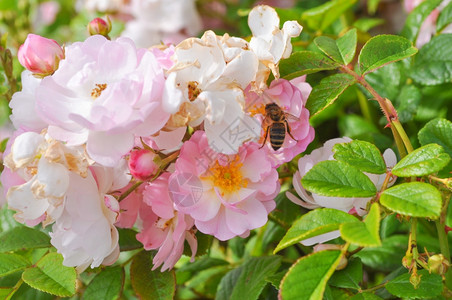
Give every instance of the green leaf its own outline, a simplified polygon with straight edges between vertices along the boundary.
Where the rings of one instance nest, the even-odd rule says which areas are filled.
[[[434,119],[426,124],[423,128],[419,131],[418,136],[421,145],[426,145],[431,143],[435,143],[442,146],[446,153],[448,153],[452,158],[452,122],[446,119]]]
[[[281,283],[279,294],[279,298],[285,300],[316,299],[322,299],[326,284],[340,262],[342,255],[341,251],[328,251],[322,251],[300,258],[289,270]]]
[[[120,251],[128,251],[141,248],[144,245],[136,239],[136,235],[137,233],[135,230],[118,228],[119,238],[119,243]]]
[[[377,69],[387,64],[395,62],[411,56],[417,53],[417,50],[410,41],[400,36],[390,35],[379,35],[370,39],[363,47],[359,55],[358,60],[359,67],[362,75],[364,75]]]
[[[281,77],[288,80],[307,74],[315,73],[320,71],[327,70],[337,69],[340,65],[320,53],[309,51],[299,51],[294,53],[287,59],[281,60],[279,64],[279,69]]]
[[[348,31],[342,36],[340,37],[336,40],[336,43],[343,59],[343,62],[347,65],[352,61],[354,57],[356,52],[357,40],[357,31],[356,29],[352,29]]]
[[[359,29],[360,31],[367,32],[371,29],[375,27],[384,23],[385,22],[384,19],[374,18],[360,18],[353,23],[353,26]]]
[[[408,216],[417,217],[422,217],[436,219],[439,217],[441,210],[442,200],[440,192],[433,186],[429,184],[421,182],[411,182],[409,183],[403,183],[392,187],[383,191],[380,197],[380,203],[387,208],[397,213]]]
[[[367,293],[359,293],[349,299],[352,300],[375,300],[384,299],[374,294],[366,292]]]
[[[296,204],[291,201],[286,197],[285,192],[281,192],[275,199],[276,204],[276,208],[270,213],[272,219],[278,221],[278,223],[283,224],[287,228],[291,226],[295,220],[299,217],[300,213],[300,206]]]
[[[362,247],[376,247],[381,246],[381,242],[379,234],[380,216],[380,209],[377,203],[373,203],[371,208],[364,222],[355,223],[357,222],[341,224],[340,228],[341,236],[345,241],[358,245]]]
[[[310,111],[311,117],[319,113],[332,104],[349,86],[353,85],[356,81],[353,77],[347,74],[335,74],[330,76],[323,78],[319,84],[315,86],[310,94],[306,104],[306,108]]]
[[[195,274],[203,270],[213,268],[219,266],[229,266],[228,262],[223,260],[206,256],[204,256],[198,259],[197,259],[192,263],[188,263],[176,270],[177,284],[182,284],[187,281],[191,279]]]
[[[356,29],[351,29],[341,37],[336,40],[329,37],[323,36],[317,37],[314,41],[320,50],[333,60],[342,65],[348,65],[353,59],[355,54],[357,42],[357,33]]]
[[[431,41],[422,47],[415,59],[411,74],[412,79],[421,85],[436,85],[449,82],[452,80],[452,47],[450,47],[452,40],[452,34],[442,34],[432,38]]]
[[[49,253],[37,262],[36,266],[25,270],[22,275],[22,279],[29,285],[34,288],[48,293],[62,297],[68,297],[75,294],[76,282],[76,272],[74,268],[63,266],[63,256],[57,253]]]
[[[377,191],[375,186],[369,178],[356,168],[344,162],[327,160],[316,164],[309,172],[305,174],[301,181],[303,187],[311,192],[324,196],[337,197],[371,197],[375,195]]]
[[[439,32],[443,30],[446,26],[452,23],[452,3],[449,3],[440,13],[436,22],[436,31]]]
[[[26,268],[27,267],[31,265],[31,262],[27,259],[20,255],[13,253],[0,253],[0,276],[5,276],[7,275]]]
[[[15,251],[23,249],[42,248],[46,247],[50,247],[50,237],[44,233],[38,230],[23,226],[19,226],[7,231],[0,234],[0,241],[2,241],[0,244],[0,252],[4,252]]]
[[[408,16],[406,20],[405,24],[400,34],[405,37],[414,43],[419,33],[421,26],[424,21],[433,10],[435,8],[443,1],[441,0],[431,0],[427,1],[424,1],[417,6]]]
[[[359,223],[359,220],[355,217],[345,212],[330,208],[322,208],[313,210],[303,215],[297,220],[293,224],[286,234],[276,247],[274,253],[306,239],[339,229],[339,226],[344,223]]]
[[[353,140],[352,142],[346,143],[342,143],[334,145],[333,149],[334,153],[334,157],[336,160],[345,162],[357,168],[361,171],[376,174],[382,174],[386,172],[386,166],[382,156],[378,148],[374,145],[368,142],[357,140]]]
[[[409,177],[418,176],[418,177],[438,172],[442,169],[449,163],[450,159],[449,154],[445,153],[443,147],[437,144],[428,144],[411,152],[395,165],[392,170],[393,174],[400,177]]]
[[[372,15],[375,14],[376,11],[379,3],[381,1],[379,0],[368,0],[368,4],[367,2],[368,8],[368,13]]]
[[[145,300],[156,300],[173,299],[175,294],[175,275],[174,271],[161,272],[158,270],[153,271],[151,270],[153,266],[151,253],[147,251],[142,251],[134,257],[130,269],[130,276],[133,289],[140,299]]]
[[[419,299],[432,298],[441,295],[443,289],[441,276],[437,274],[429,274],[428,270],[421,270],[417,272],[420,277],[420,282],[419,286],[415,289],[409,281],[411,274],[407,273],[401,275],[387,283],[385,287],[390,293],[398,297],[402,298],[415,298]]]
[[[395,235],[390,237],[383,240],[380,247],[365,248],[359,252],[354,255],[362,260],[363,264],[373,269],[384,271],[392,271],[397,268],[401,265],[401,261],[406,251],[406,246],[408,242],[408,237],[405,235]]]
[[[416,115],[422,96],[422,94],[418,87],[414,85],[406,85],[402,87],[402,88],[395,102],[395,107],[399,117],[400,122],[405,123],[409,121],[413,120],[414,115]]]
[[[269,256],[265,257],[253,257],[249,259],[240,267],[230,272],[221,280],[216,297],[216,300],[241,299],[253,300],[258,298],[263,289],[267,283],[266,278],[276,273],[281,263],[281,257],[277,256]]]
[[[193,275],[193,277],[186,283],[186,287],[190,288],[198,293],[206,296],[213,299],[215,297],[219,285],[224,276],[231,270],[231,266],[227,265],[220,265],[222,266],[217,266],[203,270],[201,270]]]
[[[348,263],[346,268],[342,270],[337,271],[333,274],[328,282],[329,285],[341,288],[346,288],[357,289],[357,290],[361,288],[359,284],[363,279],[363,272],[362,263],[359,258],[351,258]]]
[[[120,295],[122,290],[125,277],[124,269],[121,267],[108,267],[94,277],[87,287],[84,293],[83,298],[85,300],[91,300],[104,299],[106,300],[113,299],[111,300],[118,299]]]
[[[11,10],[16,10],[17,8],[17,0],[9,0],[7,1],[0,1],[0,11]]]
[[[305,11],[302,15],[302,20],[306,22],[311,29],[323,31],[328,27],[344,13],[347,10],[354,4],[358,1],[356,0],[333,0],[327,2],[324,4]]]

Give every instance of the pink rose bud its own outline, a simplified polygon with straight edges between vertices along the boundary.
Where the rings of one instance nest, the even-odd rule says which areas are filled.
[[[111,30],[112,27],[111,22],[108,16],[107,17],[107,21],[101,18],[96,18],[91,21],[88,25],[87,27],[90,35],[94,35],[98,34],[103,36],[109,39],[108,35]]]
[[[20,64],[33,73],[36,77],[44,77],[53,74],[58,68],[60,60],[65,58],[64,49],[54,40],[45,38],[41,36],[29,33],[23,45],[20,46],[18,53],[18,57]]]
[[[146,180],[156,174],[159,168],[155,161],[157,159],[158,161],[159,157],[151,151],[144,149],[139,150],[135,150],[130,153],[128,164],[130,172],[134,177],[140,180]]]

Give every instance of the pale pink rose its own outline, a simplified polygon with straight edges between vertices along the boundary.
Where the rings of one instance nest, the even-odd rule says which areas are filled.
[[[170,1],[160,0],[132,0],[129,5],[130,13],[134,19],[126,23],[125,29],[122,33],[122,36],[129,37],[140,47],[148,47],[162,43],[160,42],[177,44],[187,37],[197,35],[201,29],[201,21],[196,9],[195,0],[174,0]]]
[[[66,266],[76,266],[82,270],[91,265],[92,268],[99,266],[100,264],[116,260],[119,255],[119,251],[118,240],[119,236],[114,224],[118,213],[107,207],[107,203],[111,206],[116,200],[112,197],[106,195],[99,190],[93,175],[89,172],[88,176],[84,178],[74,174],[70,174],[70,179],[71,183],[67,192],[65,204],[62,214],[56,221],[52,228],[51,237],[51,243],[64,258],[63,264]]]
[[[164,173],[155,180],[147,185],[144,191],[144,200],[140,210],[140,218],[142,221],[142,228],[137,235],[137,240],[143,243],[145,249],[148,250],[158,249],[157,253],[154,257],[152,271],[162,265],[161,272],[165,271],[174,267],[174,266],[183,253],[185,239],[189,243],[192,254],[191,261],[193,261],[197,250],[197,242],[192,229],[195,221],[188,215],[174,209],[173,202],[169,195],[168,184],[170,173]]]
[[[20,46],[18,53],[18,59],[22,66],[23,66],[37,76],[42,77],[49,75],[55,72],[58,68],[60,61],[65,58],[65,53],[61,46],[54,40],[45,38],[41,36],[29,33],[23,45]]]
[[[172,57],[174,55],[175,51],[175,49],[173,45],[169,45],[167,48],[163,49],[163,50],[157,47],[150,48],[150,50],[155,56],[162,67],[163,69],[167,70],[171,68],[174,64],[174,60],[173,62]]]
[[[33,132],[25,132],[16,137],[12,143],[10,152],[5,157],[6,175],[10,171],[15,173],[7,178],[1,178],[7,192],[6,197],[9,208],[16,210],[15,218],[19,223],[35,224],[35,220],[42,220],[44,226],[53,222],[61,215],[67,191],[70,185],[70,172],[82,176],[86,176],[88,165],[83,148],[70,148],[57,141],[51,139],[46,135]]]
[[[9,105],[12,110],[10,118],[15,128],[27,131],[33,131],[39,133],[49,125],[41,119],[37,113],[35,108],[36,102],[35,97],[37,87],[41,84],[42,79],[34,77],[31,72],[27,70],[24,70],[21,75],[22,90],[13,94],[12,98]]]
[[[198,131],[192,135],[190,140],[185,142],[181,149],[181,153],[175,164],[175,171],[170,178],[170,193],[178,211],[189,215],[194,218],[197,229],[206,234],[210,234],[221,240],[227,240],[237,236],[247,236],[251,230],[263,226],[267,221],[267,216],[275,207],[274,199],[280,188],[277,171],[273,167],[265,152],[255,143],[244,144],[235,155],[218,154],[209,147],[205,133]]]
[[[155,175],[158,171],[159,167],[154,160],[158,157],[155,153],[149,150],[145,149],[141,149],[137,150],[132,150],[130,153],[128,162],[129,170],[133,177],[143,181],[148,179]]]
[[[45,77],[36,91],[36,107],[41,118],[50,124],[48,131],[51,136],[72,145],[86,144],[86,151],[92,159],[105,166],[113,166],[133,148],[135,136],[149,136],[159,131],[168,120],[169,114],[164,111],[161,104],[161,98],[164,81],[163,70],[154,55],[146,49],[136,49],[131,39],[121,38],[111,42],[101,35],[94,35],[82,42],[74,43],[66,48],[66,59],[62,61],[58,70],[51,76]]]
[[[309,83],[304,82],[304,77],[294,81],[297,86],[291,82],[284,79],[274,80],[268,89],[264,90],[259,94],[249,91],[246,95],[246,107],[247,112],[256,117],[262,125],[261,138],[259,142],[262,146],[267,132],[267,125],[265,121],[265,105],[275,103],[281,108],[285,116],[288,126],[284,124],[286,128],[286,133],[283,144],[280,149],[275,150],[272,148],[270,136],[268,135],[263,148],[266,150],[268,156],[272,161],[273,165],[277,167],[283,163],[291,161],[295,156],[303,152],[312,141],[315,134],[314,129],[309,123],[309,112],[304,106],[311,90]],[[297,87],[300,86],[304,91],[304,93]],[[288,129],[293,137],[289,136]],[[272,123],[267,116],[268,120]]]
[[[252,118],[244,114],[244,95],[243,91],[255,78],[259,61],[255,54],[249,50],[249,45],[245,40],[227,35],[217,36],[213,31],[208,31],[200,38],[192,38],[185,40],[176,47],[174,56],[175,64],[168,72],[163,95],[163,106],[172,116],[169,123],[172,128],[189,126],[195,127],[203,124],[210,146],[220,152],[226,154],[234,154],[243,143],[256,138],[260,129]]]
[[[46,25],[51,25],[55,20],[57,15],[60,10],[60,4],[56,1],[48,1],[44,2],[39,5],[37,15],[34,23],[35,27],[39,27],[43,25],[48,26]]]

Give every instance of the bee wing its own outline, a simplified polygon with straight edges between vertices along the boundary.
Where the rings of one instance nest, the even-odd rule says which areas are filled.
[[[285,113],[286,120],[289,121],[299,121],[301,120],[297,117],[291,114],[287,113]]]

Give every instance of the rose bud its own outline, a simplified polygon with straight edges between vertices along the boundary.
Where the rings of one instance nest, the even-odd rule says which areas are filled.
[[[44,77],[53,74],[58,68],[60,60],[65,58],[64,49],[54,40],[45,38],[41,36],[29,33],[23,45],[20,46],[18,53],[18,57],[20,64],[33,73],[37,77]]]
[[[98,34],[110,39],[108,35],[111,30],[112,27],[111,22],[108,16],[107,17],[107,21],[101,18],[96,18],[91,21],[90,22],[87,27],[88,31],[90,35],[94,35]]]
[[[130,154],[128,164],[130,172],[134,177],[140,180],[146,180],[156,174],[159,168],[159,167],[155,161],[160,159],[156,154],[149,150],[145,149],[138,150],[133,150]]]

